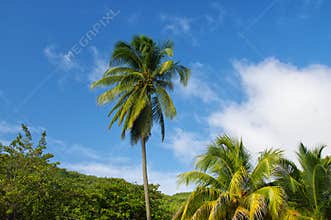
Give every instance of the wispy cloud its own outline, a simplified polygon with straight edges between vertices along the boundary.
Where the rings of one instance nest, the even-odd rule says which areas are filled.
[[[193,162],[194,158],[204,150],[207,145],[209,140],[203,139],[203,137],[201,137],[201,133],[198,133],[186,131],[180,128],[176,128],[172,133],[168,139],[170,140],[164,145],[164,147],[173,151],[176,157],[185,163],[189,163]]]
[[[49,137],[47,138],[48,142],[48,150],[53,153],[55,154],[55,158],[61,158],[67,159],[65,158],[70,158],[71,161],[75,161],[88,160],[93,161],[102,160],[104,157],[104,153],[100,152],[99,152],[93,148],[84,146],[84,145],[77,143],[71,143],[67,141],[58,139],[53,137]]]
[[[211,5],[210,13],[205,14],[204,16],[206,19],[208,26],[211,30],[215,30],[216,29],[222,24],[223,24],[226,13],[225,9],[220,3],[216,2],[212,2]]]
[[[92,67],[88,74],[88,81],[91,82],[95,81],[101,78],[103,74],[107,69],[109,66],[108,58],[100,53],[96,47],[91,47],[90,50],[92,54],[93,62]]]
[[[213,83],[212,84],[208,78],[208,74],[209,68],[205,65],[199,62],[195,62],[190,65],[191,72],[192,72],[190,80],[187,86],[186,87],[180,86],[178,86],[179,90],[178,95],[179,95],[186,98],[197,98],[201,100],[205,103],[208,103],[220,101],[219,96],[215,90]]]
[[[21,129],[21,126],[17,124],[15,124],[9,123],[5,121],[1,121],[0,124],[0,134],[14,134],[18,133]]]
[[[11,142],[5,139],[0,139],[0,144],[5,145],[9,145],[10,143]]]
[[[213,31],[217,29],[223,22],[226,14],[225,10],[222,5],[214,1],[209,7],[208,13],[202,13],[196,16],[185,16],[181,15],[179,16],[165,13],[161,14],[160,18],[163,25],[163,32],[169,34],[169,33],[178,37],[189,38],[194,46],[198,46],[199,44],[198,38],[200,33],[204,33],[207,31]]]
[[[172,32],[174,34],[182,34],[182,33],[186,34],[190,34],[191,30],[191,26],[193,21],[194,20],[186,17],[178,17],[165,15],[161,15],[161,20],[168,23],[164,26],[164,30]]]
[[[22,133],[22,129],[21,124],[14,122],[10,122],[3,120],[1,121],[0,122],[0,141],[1,143],[6,145],[10,144],[11,141],[18,133]],[[28,127],[30,132],[35,134],[39,134],[46,129],[40,126],[31,125],[31,123]]]
[[[97,80],[101,78],[103,74],[107,69],[109,65],[108,58],[103,54],[94,46],[88,47],[88,52],[90,59],[86,60],[83,62],[80,60],[74,58],[76,57],[72,57],[67,53],[59,52],[54,46],[50,45],[44,49],[44,53],[50,63],[54,65],[58,71],[60,70],[66,72],[71,72],[75,80],[79,82],[86,82],[90,83]],[[59,79],[59,82],[63,82],[69,75],[62,75],[66,77],[64,77]]]
[[[170,33],[170,34],[183,37],[188,38],[191,40],[193,45],[196,46],[198,45],[198,42],[192,31],[192,26],[195,19],[193,18],[186,17],[180,16],[175,16],[162,14],[161,17],[161,21],[165,24],[163,28],[163,32],[166,33]]]
[[[53,45],[49,45],[44,48],[44,54],[50,63],[60,70],[67,71],[69,71],[73,69],[78,67],[77,63],[74,61],[72,57],[70,57],[69,53],[66,53],[57,51],[55,46]]]
[[[20,129],[21,129],[20,125],[16,124],[9,123],[5,121],[0,121],[0,143],[6,145],[10,144],[9,138],[10,140],[11,136],[16,134],[19,133]]]

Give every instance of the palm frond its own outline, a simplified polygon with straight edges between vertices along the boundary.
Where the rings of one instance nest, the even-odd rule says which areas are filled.
[[[301,215],[297,210],[291,209],[287,209],[283,216],[282,217],[283,220],[305,220],[303,219],[309,220],[313,220],[313,218],[306,217]]]
[[[210,201],[206,202],[196,210],[194,214],[191,219],[192,220],[196,220],[209,219],[210,215],[211,212],[216,203],[216,201]]]
[[[181,174],[177,176],[178,180],[178,184],[184,184],[188,185],[194,183],[198,186],[202,186],[205,187],[209,186],[217,188],[220,188],[221,186],[217,179],[210,175],[206,173],[198,171],[190,171]]]
[[[158,80],[155,80],[156,87],[158,87],[159,86],[172,91],[174,87],[173,82],[170,80],[162,80],[156,79]]]
[[[180,80],[181,83],[185,86],[186,86],[189,80],[191,71],[186,67],[178,64],[177,63],[174,67],[175,72],[177,72],[179,76]]]
[[[182,216],[182,219],[191,218],[198,209],[206,202],[217,200],[218,197],[220,193],[221,192],[217,190],[212,188],[205,188],[199,187],[193,192],[192,192],[187,201],[184,208]]]
[[[249,217],[250,215],[249,211],[245,208],[241,206],[237,207],[237,208],[232,218],[232,220],[248,220],[251,218]],[[252,217],[251,219],[253,219]]]
[[[140,91],[138,90],[141,88],[136,88],[134,92],[133,91],[129,97],[128,97],[123,105],[120,116],[118,122],[119,126],[121,124],[123,120],[126,115],[130,116],[131,115],[127,114],[130,109],[134,106],[135,102],[139,96],[140,95]]]
[[[143,110],[141,112],[138,117],[134,122],[132,127],[130,131],[131,135],[131,143],[134,144],[138,142],[143,136],[146,141],[147,141],[151,134],[151,130],[153,125],[151,101],[149,100],[147,103],[147,104]]]
[[[132,94],[132,91],[131,91],[129,92],[128,92],[124,94],[119,98],[117,102],[112,108],[108,114],[108,117],[110,117],[114,112],[115,111],[123,105],[128,97]]]
[[[135,72],[135,69],[129,67],[117,66],[116,66],[108,68],[103,74],[103,77],[105,77],[117,75],[126,75],[124,74]]]
[[[226,217],[231,215],[228,214],[231,213],[232,209],[231,211],[230,197],[229,193],[225,192],[227,193],[221,193],[216,201],[216,203],[213,207],[212,209],[209,217],[208,220],[213,220],[224,219],[228,218]]]
[[[174,53],[173,50],[174,46],[173,42],[168,40],[169,41],[166,41],[159,45],[161,53],[164,54],[165,54],[170,57],[173,57]]]
[[[161,87],[157,87],[156,90],[156,94],[158,97],[163,110],[164,110],[166,116],[170,118],[173,118],[176,114],[176,109],[173,103],[171,98],[168,93],[165,89]]]
[[[126,92],[126,90],[122,90],[120,85],[117,85],[117,86],[111,89],[106,91],[100,95],[99,95],[97,99],[97,103],[100,105],[104,105],[112,101],[118,97],[120,95],[125,92]]]
[[[229,185],[229,192],[231,196],[233,195],[237,195],[245,190],[246,185],[248,177],[248,173],[244,166],[242,167],[236,171],[233,175],[231,179],[231,181]]]
[[[172,220],[181,220],[183,215],[183,212],[185,208],[185,205],[184,205],[180,206],[180,207],[172,218]]]
[[[153,97],[152,102],[152,114],[153,120],[157,122],[160,126],[161,130],[161,135],[162,141],[164,141],[165,133],[165,123],[162,108],[160,103],[158,97]]]
[[[255,191],[255,193],[264,196],[264,197],[268,203],[268,212],[272,217],[274,219],[278,219],[284,209],[284,208],[286,204],[286,195],[282,187],[278,186],[265,186]]]
[[[112,56],[110,63],[111,66],[117,66],[115,65],[125,64],[132,68],[137,70],[143,68],[143,62],[140,57],[140,54],[137,53],[139,52],[129,44],[125,42],[121,41],[117,42],[113,51]]]
[[[147,88],[147,86],[145,86],[141,89],[140,93],[137,98],[133,104],[131,113],[130,113],[128,122],[127,127],[128,129],[132,128],[134,122],[140,114],[141,112],[145,107],[148,101]]]
[[[104,86],[111,86],[116,83],[120,82],[123,78],[123,76],[121,75],[113,75],[115,76],[110,76],[104,77],[99,80],[96,81],[91,84],[91,88],[99,87]]]
[[[172,61],[174,60],[168,60],[166,61],[160,65],[159,69],[156,70],[156,73],[161,75],[165,72],[170,71],[172,69],[173,69],[174,62]]]
[[[249,207],[249,218],[252,219],[262,220],[264,218],[265,214],[267,211],[267,202],[264,196],[260,194],[256,193],[253,193],[249,195],[246,202],[248,207]]]
[[[258,159],[258,162],[255,168],[252,172],[251,176],[251,180],[254,186],[257,187],[264,183],[265,179],[270,180],[272,176],[276,174],[277,168],[282,157],[282,151],[278,150],[274,150],[270,149],[265,151],[261,153]]]

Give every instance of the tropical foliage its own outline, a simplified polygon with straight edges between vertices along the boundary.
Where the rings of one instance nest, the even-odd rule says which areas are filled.
[[[277,183],[285,189],[290,201],[291,205],[305,217],[313,219],[327,219],[331,218],[331,160],[330,156],[324,157],[322,156],[322,152],[325,147],[326,146],[318,147],[312,150],[308,150],[302,143],[299,147],[298,155],[298,159],[301,169],[298,168],[295,163],[288,160],[284,160],[281,162],[281,166],[278,172],[279,179]]]
[[[110,112],[108,116],[113,115],[109,128],[117,121],[118,125],[122,125],[122,137],[124,138],[127,131],[130,131],[131,143],[135,144],[140,140],[142,144],[143,177],[144,181],[147,219],[150,219],[149,200],[147,185],[148,185],[145,142],[149,140],[153,123],[159,124],[161,129],[162,141],[164,140],[165,132],[165,117],[172,119],[176,114],[176,109],[172,100],[168,92],[172,90],[174,86],[172,80],[178,74],[181,84],[186,85],[189,78],[189,69],[172,60],[173,54],[173,43],[169,41],[162,44],[157,44],[151,39],[145,36],[135,36],[130,43],[120,41],[115,46],[110,63],[110,67],[104,74],[102,78],[92,84],[92,88],[97,87],[108,87],[108,89],[98,97],[97,102],[101,105],[117,100]]]
[[[250,157],[242,142],[234,140],[226,136],[222,136],[217,138],[215,142],[210,145],[205,153],[197,157],[195,170],[179,175],[179,182],[187,184],[196,184],[197,188],[193,191],[186,202],[179,210],[173,218],[175,220],[179,219],[183,220],[188,219],[207,219],[211,220],[215,219],[328,219],[330,212],[330,157],[322,158],[321,153],[323,148],[319,148],[313,151],[309,151],[301,144],[298,155],[303,171],[299,170],[294,163],[283,158],[281,150],[268,150],[261,152],[255,165],[250,162]]]
[[[181,193],[170,196],[159,193],[157,185],[149,185],[152,214],[152,219],[161,220],[172,219],[198,219],[202,220],[213,219],[298,219],[323,220],[330,219],[331,201],[330,183],[331,173],[331,161],[330,156],[323,156],[323,146],[310,150],[301,143],[297,152],[299,165],[284,158],[280,150],[267,150],[261,153],[256,162],[251,162],[251,158],[242,142],[222,135],[209,145],[205,153],[197,158],[195,170],[181,174],[179,179],[181,183],[196,184],[197,188],[191,193]],[[145,205],[143,194],[143,186],[129,183],[122,179],[108,178],[101,178],[85,175],[59,168],[57,162],[53,162],[53,154],[45,153],[46,147],[46,133],[43,132],[38,143],[34,145],[30,131],[23,125],[23,134],[19,134],[10,144],[4,145],[0,144],[0,219],[122,219],[139,220],[146,219]]]
[[[45,152],[46,148],[46,133],[43,131],[40,141],[34,146],[31,135],[27,127],[23,126],[24,133],[18,135],[9,145],[0,145],[0,219],[32,219],[36,220],[55,219],[106,219],[141,220],[146,219],[145,207],[143,193],[143,186],[129,183],[122,179],[108,178],[100,178],[81,174],[61,169],[57,167],[58,163],[51,162],[53,155]],[[150,196],[151,200],[152,218],[158,220],[168,220],[180,206],[181,200],[159,193],[157,185],[149,185]]]

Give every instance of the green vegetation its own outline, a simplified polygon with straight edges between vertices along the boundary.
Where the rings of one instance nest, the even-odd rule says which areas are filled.
[[[49,162],[54,155],[44,152],[46,148],[46,134],[44,131],[39,142],[35,147],[33,144],[31,135],[27,127],[23,126],[24,134],[20,134],[8,146],[0,145],[0,219],[32,219],[36,220],[55,219],[116,219],[139,220],[146,219],[143,191],[143,186],[129,183],[122,179],[108,178],[100,178],[77,173],[58,168],[56,163]],[[170,219],[183,201],[182,197],[178,198],[165,195],[159,192],[157,185],[149,185],[152,214],[152,219],[162,220],[166,220]]]
[[[288,160],[284,160],[281,162],[279,171],[276,173],[278,180],[276,183],[284,188],[289,198],[289,204],[303,215],[315,219],[331,219],[331,156],[322,157],[322,152],[325,147],[318,147],[312,150],[308,150],[302,143],[297,154],[299,162],[302,168],[300,169],[292,162]]]
[[[159,193],[157,185],[149,185],[152,219],[160,220],[175,219],[211,219],[308,219],[325,220],[330,219],[331,203],[331,156],[322,157],[323,146],[309,151],[302,143],[297,154],[301,168],[297,167],[294,163],[284,158],[280,150],[267,150],[261,153],[256,164],[251,163],[249,154],[241,141],[234,140],[226,136],[222,136],[209,146],[204,154],[197,157],[196,170],[184,173],[179,176],[179,183],[194,183],[198,187],[191,193],[180,193],[170,196]],[[116,219],[139,220],[146,219],[145,205],[143,193],[145,188],[141,185],[129,183],[122,179],[110,178],[101,178],[85,175],[59,168],[57,163],[51,162],[53,155],[45,152],[46,146],[46,133],[43,132],[37,145],[33,144],[31,134],[26,126],[22,126],[24,133],[19,135],[8,145],[0,145],[0,219]]]
[[[142,147],[142,164],[144,185],[147,220],[151,220],[150,203],[149,199],[147,170],[146,153],[146,144],[151,134],[153,122],[159,124],[161,129],[162,141],[164,140],[165,132],[165,122],[164,116],[171,119],[175,117],[176,113],[176,109],[168,92],[174,88],[172,80],[178,74],[181,84],[186,85],[189,78],[189,69],[170,59],[173,55],[173,43],[169,41],[159,45],[149,38],[145,36],[135,36],[130,43],[119,41],[115,46],[110,63],[110,67],[104,74],[102,78],[92,84],[92,88],[97,87],[110,87],[110,89],[101,94],[97,100],[98,104],[103,105],[116,100],[116,103],[110,111],[108,116],[113,115],[109,128],[118,120],[118,125],[122,125],[122,138],[124,138],[127,131],[129,130],[132,144],[136,144],[140,139]]]
[[[234,140],[226,136],[222,136],[209,146],[206,152],[198,157],[196,161],[196,170],[179,175],[179,182],[188,184],[195,183],[197,187],[175,215],[174,220],[181,219],[207,219],[211,220],[222,219],[323,219],[331,219],[331,157],[321,157],[323,147],[310,151],[301,144],[298,154],[299,162],[304,170],[299,170],[294,163],[284,158],[280,150],[267,150],[261,153],[255,166],[250,163],[250,156],[241,141]]]

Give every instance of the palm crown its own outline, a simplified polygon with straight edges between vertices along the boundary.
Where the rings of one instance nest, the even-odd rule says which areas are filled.
[[[291,205],[296,209],[304,216],[308,216],[307,219],[329,219],[331,211],[331,158],[328,156],[323,158],[322,153],[324,146],[310,150],[302,144],[300,144],[297,154],[301,169],[298,168],[295,163],[288,160],[282,160],[281,167],[277,173],[280,178],[278,179],[277,183],[285,189],[290,199]]]
[[[176,109],[170,96],[168,91],[173,89],[173,84],[172,80],[177,73],[179,75],[180,81],[183,85],[187,84],[190,73],[189,69],[170,59],[173,55],[173,46],[172,42],[168,41],[162,44],[157,44],[151,39],[145,36],[135,36],[130,44],[122,41],[116,44],[111,58],[110,67],[104,74],[102,78],[92,84],[92,88],[99,86],[111,86],[111,88],[99,96],[97,100],[99,104],[103,105],[115,100],[118,100],[109,113],[109,116],[114,114],[109,126],[110,129],[114,122],[118,121],[118,125],[122,125],[122,137],[124,138],[127,131],[130,130],[132,143],[136,143],[140,138],[148,139],[154,122],[159,123],[161,130],[162,140],[164,140],[165,130],[165,120],[164,115],[169,118],[173,118],[176,114]]]
[[[285,193],[281,187],[272,184],[273,178],[276,172],[279,162],[282,157],[282,153],[277,150],[268,150],[260,154],[256,166],[252,166],[249,161],[249,155],[246,150],[241,141],[234,140],[226,136],[218,137],[215,143],[211,144],[206,152],[197,158],[196,170],[184,173],[179,176],[179,182],[188,184],[193,183],[197,184],[196,190],[192,192],[187,201],[177,213],[173,219],[175,220],[200,219],[207,219],[211,220],[222,219],[280,219],[282,215],[290,215],[285,213],[286,203],[286,198]]]

